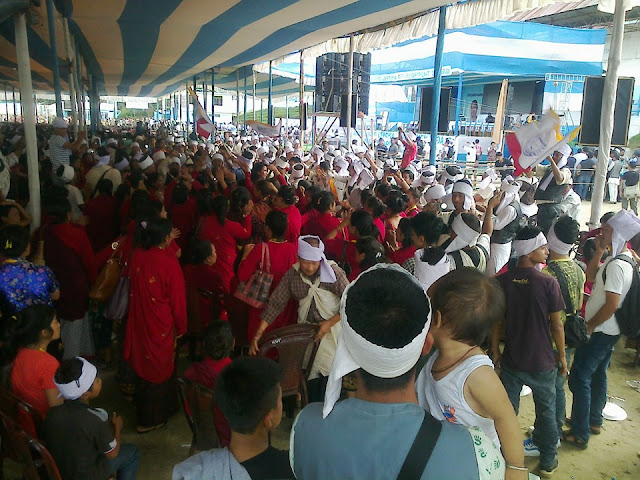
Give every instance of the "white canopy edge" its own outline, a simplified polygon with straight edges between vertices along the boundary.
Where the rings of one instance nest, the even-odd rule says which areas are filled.
[[[479,0],[457,3],[448,7],[446,18],[446,29],[459,29],[489,23],[507,18],[516,13],[542,7],[556,3],[569,3],[574,0]],[[399,43],[420,38],[426,36],[436,36],[438,31],[438,10],[429,13],[381,30],[355,35],[355,52],[366,53],[375,50],[390,47]],[[341,53],[349,53],[349,37],[341,37],[332,39],[303,50],[303,58],[314,58],[330,52]],[[613,13],[615,6],[615,0],[600,0],[598,6],[599,10],[606,13]],[[299,61],[299,53],[279,57],[271,61],[274,66],[282,63]],[[253,66],[255,70],[262,73],[269,73],[269,62],[263,62]],[[625,0],[624,4],[626,11],[640,4],[640,0]]]

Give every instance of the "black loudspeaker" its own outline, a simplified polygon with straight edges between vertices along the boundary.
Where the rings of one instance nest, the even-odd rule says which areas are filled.
[[[348,97],[347,94],[341,95],[340,116],[340,127],[347,127],[347,101]],[[357,95],[353,93],[352,98],[351,123],[351,128],[356,128],[356,109]]]
[[[432,109],[432,103],[433,87],[422,87],[421,92],[421,103],[419,123],[419,131],[424,132],[430,132],[431,129],[430,120]],[[451,99],[451,87],[446,87],[441,89],[439,117],[438,122],[438,133],[447,133],[449,130],[449,107]]]
[[[605,77],[586,77],[584,86],[581,119],[582,128],[579,135],[579,144],[584,145],[599,145],[601,112]],[[621,77],[618,80],[618,85],[614,110],[614,123],[611,146],[627,146],[628,134],[635,78]]]
[[[329,53],[316,58],[316,91],[315,112],[339,112],[342,105],[342,96],[347,94],[349,53]],[[369,95],[370,87],[371,54],[353,53],[353,74],[352,93],[356,96],[356,100],[353,104],[354,110],[368,114]]]

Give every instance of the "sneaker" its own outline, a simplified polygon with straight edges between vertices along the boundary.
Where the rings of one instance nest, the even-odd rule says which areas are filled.
[[[531,438],[527,439],[525,439],[523,443],[524,449],[524,453],[525,457],[539,457],[540,455],[540,451]]]
[[[529,426],[528,429],[528,433],[531,438],[533,435],[534,430],[534,426]],[[556,447],[559,448],[560,448],[561,444],[561,440],[559,437]],[[533,442],[532,443],[533,445]]]
[[[541,477],[545,478],[549,478],[552,477],[553,473],[558,469],[559,463],[557,458],[556,457],[553,464],[549,466],[544,466],[540,465],[539,472]]]

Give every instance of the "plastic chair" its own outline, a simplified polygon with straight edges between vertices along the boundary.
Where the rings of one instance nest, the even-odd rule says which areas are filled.
[[[43,420],[39,412],[33,408],[30,404],[21,399],[13,393],[5,388],[0,387],[0,412],[4,413],[10,418],[17,419],[23,428],[32,436],[37,437]]]
[[[220,442],[218,433],[215,427],[214,411],[215,401],[215,394],[212,390],[190,380],[177,377],[179,396],[187,422],[192,432],[192,442],[189,452],[189,456],[193,455],[196,451],[202,451],[220,447]]]
[[[295,324],[274,330],[265,335],[261,340],[259,347],[259,355],[266,356],[270,350],[275,349],[278,354],[278,363],[284,368],[284,377],[281,382],[282,396],[285,397],[300,394],[302,408],[308,403],[307,381],[309,373],[314,361],[319,343],[314,339],[319,327],[309,324]]]

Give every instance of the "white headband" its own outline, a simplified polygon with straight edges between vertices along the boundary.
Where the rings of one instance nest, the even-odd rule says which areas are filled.
[[[426,190],[424,194],[424,198],[427,202],[433,200],[438,200],[445,196],[446,192],[444,186],[440,184],[435,184]]]
[[[556,235],[554,230],[555,228],[555,222],[550,229],[547,236],[547,243],[549,250],[564,255],[568,255],[572,248],[574,244],[568,244],[561,241]]]
[[[473,246],[475,245],[480,234],[467,225],[464,221],[461,214],[458,214],[454,219],[451,226],[452,230],[455,232],[456,236],[446,249],[445,252],[449,253],[460,250],[468,246]]]
[[[473,207],[475,203],[473,197],[473,190],[472,186],[465,181],[460,180],[454,183],[452,193],[459,193],[463,194],[465,198],[463,206],[464,210],[469,210]]]
[[[83,358],[81,357],[75,357],[83,362],[82,373],[78,379],[65,384],[60,384],[53,380],[62,397],[68,400],[75,400],[79,398],[91,388],[97,376],[97,368],[92,364]]]
[[[153,159],[152,161],[151,157],[147,156],[144,161],[139,162],[139,166],[143,171],[150,167],[153,163]]]
[[[531,253],[541,247],[548,244],[547,239],[541,231],[535,238],[524,240],[513,240],[513,249],[516,257],[518,258]]]
[[[106,156],[101,156],[97,157],[98,165],[106,165],[110,162],[111,158],[110,155],[104,155]]]
[[[640,232],[640,219],[634,214],[627,210],[621,210],[606,223],[613,228],[612,240],[612,247],[614,256],[618,255],[622,250],[626,242],[628,241]]]
[[[298,240],[298,257],[304,260],[317,262],[320,261],[320,281],[324,283],[335,283],[337,279],[336,274],[326,258],[324,253],[325,247],[323,243],[319,237],[311,235],[300,236]],[[318,247],[314,247],[305,240],[307,239],[316,239],[319,243]]]
[[[445,169],[442,174],[444,178],[452,182],[455,182],[462,179],[464,176],[462,172],[458,173],[454,175],[449,174],[449,172]]]
[[[430,326],[431,312],[430,307],[423,330],[408,344],[400,348],[388,348],[372,343],[357,333],[349,324],[346,312],[346,305],[349,291],[363,275],[368,275],[378,269],[385,269],[394,270],[407,276],[420,290],[428,300],[422,286],[418,280],[397,264],[377,264],[359,275],[357,279],[346,287],[343,293],[340,304],[340,312],[342,329],[338,339],[337,346],[327,384],[323,412],[325,418],[332,410],[339,397],[342,383],[342,377],[360,368],[373,375],[382,378],[394,378],[404,374],[414,367],[421,355],[427,334]]]
[[[114,165],[114,166],[117,170],[122,171],[129,167],[129,161],[125,158],[124,157],[121,161],[115,164]]]

